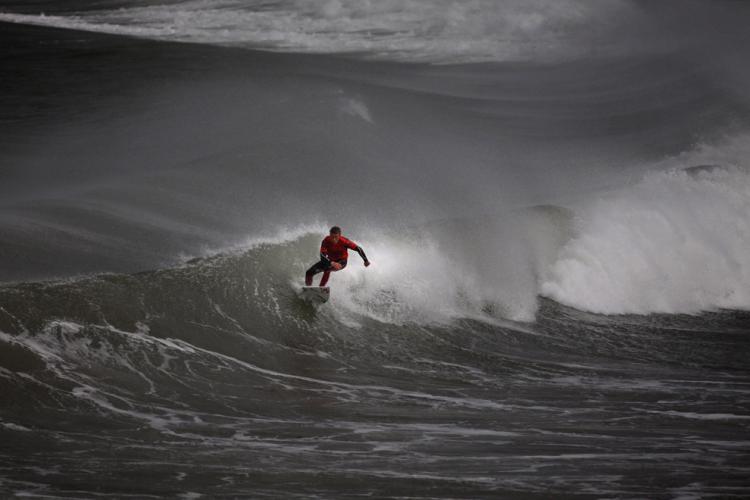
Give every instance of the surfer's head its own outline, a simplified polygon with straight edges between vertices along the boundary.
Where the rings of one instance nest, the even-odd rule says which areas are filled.
[[[338,226],[332,226],[329,232],[330,236],[334,243],[338,242],[338,240],[341,234],[341,228]]]

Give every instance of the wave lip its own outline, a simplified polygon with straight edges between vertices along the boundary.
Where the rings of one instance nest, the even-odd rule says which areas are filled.
[[[750,173],[738,167],[689,170],[674,170],[647,175],[639,184],[589,204],[582,212],[577,235],[561,251],[541,288],[542,294],[564,304],[588,311],[607,314],[694,313],[720,308],[735,309],[750,309],[750,206]]]

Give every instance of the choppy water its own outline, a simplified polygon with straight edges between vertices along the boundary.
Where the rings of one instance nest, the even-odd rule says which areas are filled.
[[[190,492],[247,497],[411,496],[439,498],[544,497],[574,494],[595,497],[745,496],[747,489],[747,437],[750,416],[748,313],[727,312],[690,316],[609,317],[585,314],[544,300],[534,324],[516,324],[488,318],[458,319],[446,324],[387,323],[349,308],[336,287],[329,307],[316,310],[297,298],[284,262],[296,262],[291,271],[303,271],[301,258],[315,247],[317,237],[307,236],[284,244],[264,245],[238,255],[196,261],[178,269],[129,275],[104,276],[70,283],[21,285],[2,289],[2,391],[6,398],[2,415],[4,491],[59,495],[173,495]],[[400,305],[380,299],[381,314]],[[363,300],[359,306],[368,311],[376,301]]]
[[[233,2],[82,2],[71,4],[2,2],[0,10],[3,76],[0,88],[0,494],[69,497],[476,498],[741,498],[749,496],[750,402],[750,192],[746,39],[747,8],[740,3],[683,2],[678,12],[637,2],[272,2],[244,5]],[[332,276],[332,301],[317,310],[296,297],[302,274],[315,258],[319,241],[333,223],[365,248],[374,265],[365,270],[354,255],[346,271]]]

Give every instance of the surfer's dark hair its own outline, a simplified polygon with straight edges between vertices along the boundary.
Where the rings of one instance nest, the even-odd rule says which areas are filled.
[[[341,234],[341,228],[338,226],[333,226],[332,228],[331,226],[330,233],[331,235],[336,234]]]

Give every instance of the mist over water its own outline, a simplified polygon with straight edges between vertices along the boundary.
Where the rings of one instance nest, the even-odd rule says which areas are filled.
[[[201,1],[80,1],[72,2],[0,2],[0,257],[0,442],[0,493],[58,496],[174,496],[483,498],[616,497],[689,498],[747,496],[750,273],[750,75],[746,65],[750,14],[744,2],[535,1]],[[316,258],[320,240],[334,223],[365,249],[373,265],[365,269],[354,253],[345,271],[332,275],[330,303],[317,309],[297,298],[305,270]]]

